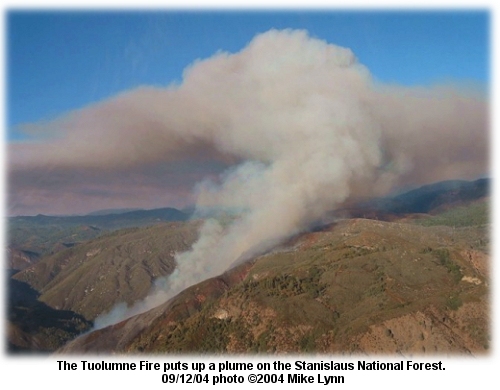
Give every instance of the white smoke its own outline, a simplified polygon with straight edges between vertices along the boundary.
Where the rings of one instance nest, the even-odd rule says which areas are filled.
[[[191,250],[181,253],[177,253],[175,257],[177,266],[173,273],[168,277],[163,277],[156,280],[153,289],[145,299],[136,303],[129,308],[125,303],[120,303],[111,309],[111,311],[96,318],[94,322],[94,329],[99,329],[108,326],[146,311],[159,305],[165,302],[186,288],[208,278],[219,274],[224,271],[224,264],[216,261],[211,262],[207,260],[205,254],[213,254],[220,238],[223,234],[223,230],[220,224],[214,220],[208,220],[202,227],[200,231],[200,237]]]
[[[126,311],[129,316],[157,305],[189,286],[222,272],[239,259],[249,257],[304,229],[323,214],[353,196],[381,195],[400,185],[417,185],[450,178],[473,178],[488,172],[488,106],[483,98],[451,88],[416,89],[375,84],[366,68],[359,64],[351,51],[308,36],[305,31],[272,31],[256,36],[241,52],[235,54],[219,53],[209,59],[197,62],[186,71],[182,85],[163,89],[143,89],[119,96],[114,100],[64,120],[65,126],[71,129],[51,143],[50,153],[35,146],[24,150],[21,166],[26,167],[41,161],[56,167],[112,167],[179,160],[185,155],[206,154],[208,159],[225,161],[230,167],[217,178],[206,179],[197,185],[197,206],[203,208],[225,208],[245,210],[241,217],[223,229],[217,222],[207,222],[192,250],[176,255],[177,270],[143,302]],[[104,144],[113,145],[112,152]],[[95,323],[110,323],[101,319]],[[81,143],[83,133],[86,143]]]

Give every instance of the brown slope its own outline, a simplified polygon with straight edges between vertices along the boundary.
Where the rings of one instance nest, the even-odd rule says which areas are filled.
[[[217,277],[209,279],[185,290],[169,301],[149,311],[108,327],[94,331],[89,334],[80,337],[70,342],[57,352],[62,353],[79,353],[83,352],[102,353],[107,353],[111,351],[127,351],[136,340],[144,337],[148,340],[153,332],[161,339],[164,328],[179,321],[186,320],[200,312],[205,305],[218,299],[233,286],[241,282],[246,276],[253,263],[249,262],[232,269]],[[146,349],[140,346],[131,350],[142,351]]]
[[[488,275],[473,264],[469,250],[486,257],[483,244],[486,231],[479,227],[455,229],[446,226],[428,227],[409,224],[358,219],[342,221],[323,231],[305,234],[246,265],[246,271],[238,274],[245,277],[239,282],[221,284],[218,277],[187,289],[165,305],[121,323],[77,339],[66,346],[62,352],[223,352],[272,352],[277,353],[300,352],[356,353],[482,353],[488,348],[489,336]]]
[[[93,320],[99,315],[108,311],[117,303],[125,302],[129,305],[145,297],[150,290],[155,279],[170,274],[175,266],[174,253],[188,250],[197,237],[198,222],[175,222],[144,228],[136,228],[120,230],[102,237],[43,258],[39,263],[17,274],[13,278],[27,283],[40,293],[39,300],[56,309],[70,310],[83,315],[87,320]]]
[[[40,257],[37,253],[12,247],[7,247],[7,267],[8,269],[21,271],[35,264],[39,261]]]

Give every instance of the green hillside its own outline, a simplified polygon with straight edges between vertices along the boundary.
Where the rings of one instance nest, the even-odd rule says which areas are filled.
[[[166,276],[175,269],[174,253],[188,250],[196,238],[199,222],[173,222],[144,228],[135,228],[120,230],[45,257],[35,265],[15,275],[15,279],[27,283],[40,293],[39,300],[53,308],[73,311],[82,315],[88,320],[92,320],[98,315],[108,311],[116,304],[122,302],[130,304],[145,297],[152,288],[154,280],[161,276]]]
[[[160,353],[168,352],[253,353],[319,352],[328,353],[483,353],[489,348],[487,256],[478,245],[486,231],[476,227],[466,228],[458,234],[454,229],[446,226],[428,227],[409,224],[356,219],[342,221],[323,231],[304,234],[271,252],[224,274],[187,289],[169,303],[121,324],[94,332],[91,337],[84,337],[69,343],[62,351],[83,352],[109,351]]]
[[[487,225],[491,219],[490,216],[490,209],[489,202],[478,202],[465,206],[453,208],[450,209],[424,219],[417,220],[418,223],[424,226],[437,226],[442,225],[446,226],[461,227]]]

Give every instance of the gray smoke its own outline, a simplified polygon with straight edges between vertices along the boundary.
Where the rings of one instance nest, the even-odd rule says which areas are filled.
[[[13,189],[26,187],[29,170],[41,166],[50,167],[52,173],[65,177],[79,169],[107,173],[144,170],[148,167],[192,161],[203,164],[218,164],[218,168],[196,177],[196,201],[199,208],[226,208],[244,210],[240,218],[224,229],[215,221],[208,222],[202,229],[199,240],[190,251],[176,255],[177,270],[169,279],[163,280],[148,299],[127,311],[127,316],[157,305],[189,286],[223,271],[238,259],[260,253],[285,238],[302,230],[330,210],[352,197],[382,195],[401,186],[418,185],[445,179],[474,178],[488,173],[488,103],[478,94],[452,87],[414,88],[381,85],[373,81],[368,70],[358,62],[351,51],[308,36],[306,31],[272,30],[254,38],[246,48],[235,54],[219,53],[208,59],[196,62],[186,70],[182,84],[161,89],[144,88],[126,93],[111,100],[69,115],[50,125],[52,139],[30,145],[20,145],[11,151]],[[34,133],[44,131],[45,126],[34,127]]]

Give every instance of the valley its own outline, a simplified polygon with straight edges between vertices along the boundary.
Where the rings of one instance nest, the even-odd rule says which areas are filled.
[[[9,352],[104,353],[269,353],[400,354],[446,354],[479,355],[487,353],[490,347],[490,259],[489,182],[482,179],[475,182],[454,182],[410,191],[395,198],[349,206],[327,223],[321,224],[213,277],[191,286],[155,308],[110,326],[77,336],[92,329],[95,319],[119,304],[130,306],[146,298],[155,287],[155,281],[163,276],[167,282],[176,268],[175,254],[189,249],[197,239],[202,221],[140,222],[136,226],[104,232],[61,249],[55,240],[48,249],[34,252],[38,226],[34,227],[25,240],[10,241],[12,265],[21,264],[20,269],[11,271],[9,286]],[[83,229],[78,223],[66,229]]]

